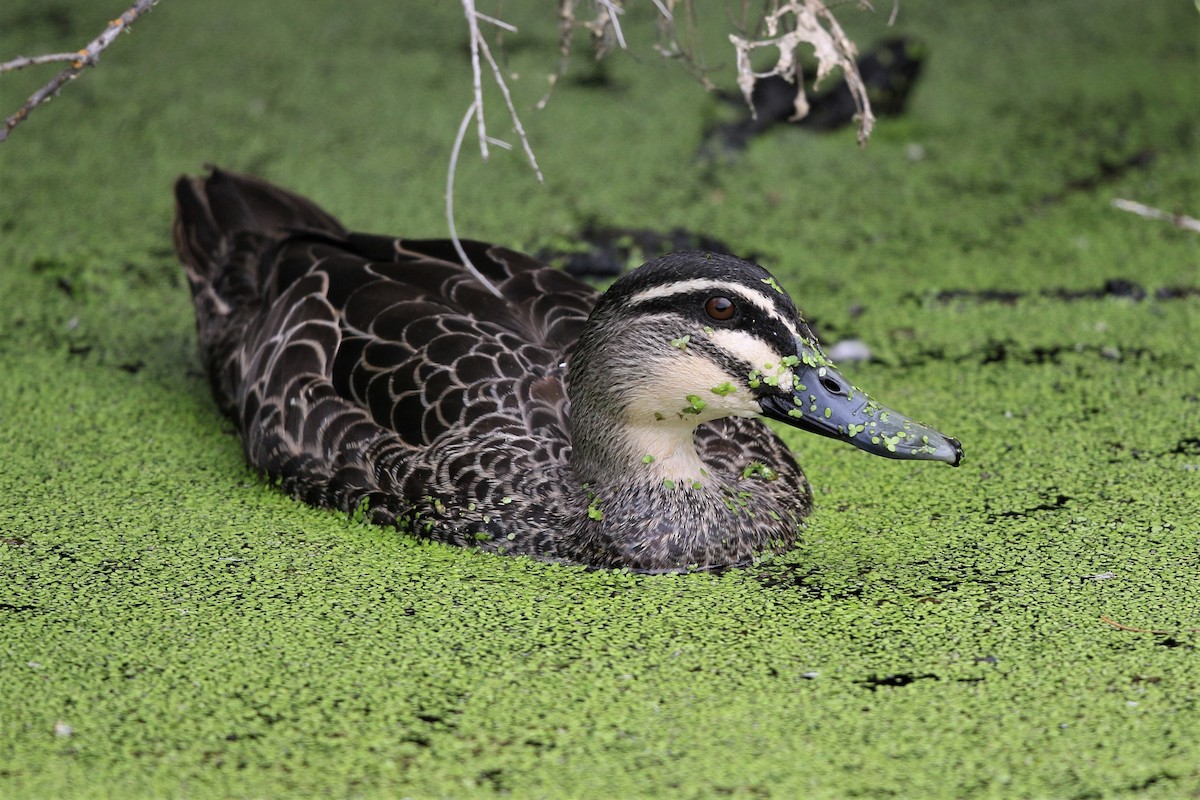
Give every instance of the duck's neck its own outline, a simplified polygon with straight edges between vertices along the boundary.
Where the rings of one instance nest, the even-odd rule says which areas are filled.
[[[761,551],[778,549],[794,541],[798,522],[794,482],[742,476],[743,465],[732,455],[718,463],[703,460],[696,446],[697,426],[731,414],[731,403],[722,403],[725,376],[706,360],[676,349],[656,361],[645,354],[658,352],[653,341],[631,342],[628,338],[652,334],[622,331],[623,341],[617,341],[613,326],[601,326],[582,336],[568,371],[569,423],[571,441],[570,470],[577,507],[566,509],[565,520],[571,530],[563,554],[570,558],[576,546],[596,566],[628,566],[650,570],[673,570],[742,563]],[[713,386],[713,390],[695,394],[685,386]],[[732,413],[751,411],[745,404]]]
[[[596,486],[617,483],[659,484],[669,489],[685,485],[697,488],[715,481],[697,452],[694,439],[696,420],[678,417],[658,419],[653,415],[635,415],[626,407],[604,404],[596,408],[573,401],[570,424],[572,443],[571,468],[581,483]]]
[[[693,437],[695,425],[672,425],[644,428],[619,419],[592,417],[589,422],[572,425],[576,436],[571,459],[572,469],[582,486],[578,523],[571,544],[586,548],[593,563],[602,566],[626,566],[649,571],[680,570],[744,564],[762,552],[783,549],[795,542],[804,495],[793,497],[794,486],[780,486],[758,474],[744,477],[739,471],[743,465],[729,464],[727,469],[704,463],[697,452]]]

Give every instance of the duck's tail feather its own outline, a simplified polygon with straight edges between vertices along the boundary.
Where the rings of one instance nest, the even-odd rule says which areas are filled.
[[[244,337],[246,323],[259,313],[270,291],[271,250],[290,234],[314,232],[341,237],[348,232],[334,217],[306,199],[255,178],[213,168],[207,177],[181,176],[175,183],[176,212],[173,229],[174,245],[186,271],[195,304],[200,354],[212,380],[214,392],[224,410],[230,411],[233,401],[229,372],[231,356]]]
[[[207,177],[181,176],[175,183],[176,213],[173,234],[175,247],[187,270],[194,293],[205,286],[220,283],[223,273],[233,268],[258,270],[258,259],[247,260],[241,250],[253,250],[253,239],[263,240],[266,247],[282,236],[294,231],[316,231],[342,236],[348,233],[338,220],[305,198],[255,178],[214,168]],[[248,275],[232,283],[258,284],[257,275]],[[261,257],[262,251],[252,254]]]

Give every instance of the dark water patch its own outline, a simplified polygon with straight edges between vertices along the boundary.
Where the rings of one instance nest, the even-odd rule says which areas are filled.
[[[476,780],[477,784],[488,787],[493,791],[503,793],[507,793],[511,790],[504,779],[504,771],[498,768],[482,771],[476,775]]]
[[[589,222],[567,247],[549,247],[537,249],[536,258],[559,266],[572,275],[605,278],[620,275],[629,266],[634,266],[673,251],[688,250],[705,250],[722,254],[739,255],[724,241],[678,227],[665,231],[615,226],[604,226]],[[738,256],[754,260],[756,256],[752,253]]]
[[[78,563],[79,559],[73,551],[60,544],[55,544],[48,547],[46,552],[68,563]]]
[[[1161,772],[1150,776],[1143,780],[1126,786],[1127,791],[1135,793],[1140,793],[1161,782],[1173,782],[1177,780],[1178,776],[1165,772]]]
[[[1073,193],[1092,192],[1104,185],[1115,181],[1132,171],[1150,168],[1156,159],[1156,154],[1151,148],[1144,148],[1124,158],[1114,159],[1102,157],[1095,160],[1092,175],[1067,181],[1060,190],[1044,195],[1039,203],[1044,206],[1057,204]]]
[[[1091,175],[1067,181],[1059,191],[1046,194],[1042,199],[1042,205],[1053,205],[1060,202],[1076,192],[1091,192],[1122,177],[1133,170],[1146,169],[1152,165],[1156,156],[1153,150],[1145,148],[1123,158],[1097,158]]]
[[[871,691],[875,691],[881,688],[897,688],[907,686],[921,680],[941,680],[938,675],[931,673],[897,673],[880,676],[872,675],[865,679],[854,682]]]
[[[988,508],[989,504],[985,499],[985,523],[994,525],[998,520],[1008,518],[1024,518],[1042,512],[1057,512],[1065,508],[1072,498],[1062,494],[1057,494],[1053,499],[1022,509],[1008,509],[1000,511],[993,511]]]
[[[769,786],[759,784],[752,784],[750,785],[740,784],[735,787],[723,786],[713,786],[712,791],[715,796],[732,796],[745,797],[743,796],[769,798],[775,795]]]
[[[1175,455],[1184,455],[1193,456],[1200,455],[1200,437],[1188,437],[1180,440],[1168,453]]]
[[[1200,456],[1200,437],[1188,437],[1179,440],[1173,447],[1163,450],[1153,450],[1131,446],[1122,441],[1110,441],[1105,444],[1111,452],[1107,459],[1107,463],[1119,463],[1127,461],[1147,461],[1167,457],[1181,456],[1192,457]]]
[[[992,289],[947,289],[931,294],[907,293],[900,296],[900,300],[922,304],[932,301],[943,305],[958,302],[970,302],[980,304],[995,303],[1013,305],[1021,300],[1035,297],[1066,302],[1097,300],[1112,298],[1141,302],[1149,298],[1159,301],[1171,301],[1200,296],[1200,287],[1186,286],[1161,287],[1151,294],[1141,284],[1125,278],[1116,277],[1108,279],[1099,287],[1084,289],[1060,287],[1048,287],[1035,292],[1031,291]]]
[[[1161,287],[1155,291],[1154,296],[1156,300],[1172,300],[1183,299],[1200,296],[1200,287],[1174,286],[1169,287]]]
[[[0,603],[0,612],[17,613],[22,613],[35,612],[40,610],[40,607],[32,605]]]
[[[915,356],[906,357],[893,362],[886,359],[876,359],[877,363],[904,368],[919,367],[931,362],[947,362],[973,364],[983,366],[1011,364],[1061,365],[1066,359],[1088,356],[1119,363],[1134,361],[1145,361],[1156,364],[1168,363],[1175,369],[1192,370],[1194,365],[1179,361],[1177,356],[1160,354],[1147,348],[1135,347],[1123,347],[1076,344],[1026,347],[1011,339],[989,341],[962,353],[951,355],[941,346],[919,348]]]
[[[829,581],[822,581],[818,570],[810,569],[806,571],[798,566],[777,566],[766,569],[747,570],[746,574],[755,579],[765,588],[790,590],[812,599],[824,599],[836,602],[863,598],[864,593],[864,584],[862,580],[843,582],[836,585]],[[863,570],[862,575],[865,576],[869,570]]]
[[[996,588],[1011,583],[1007,576],[1017,573],[1017,569],[993,569],[984,574],[970,574],[963,572],[925,575],[922,579],[934,584],[933,593],[917,598],[921,602],[941,603],[942,601],[937,595],[952,593],[968,585],[980,587],[986,592],[994,592]],[[927,567],[933,569],[944,568],[941,562],[924,559],[911,562],[912,567]]]
[[[1188,642],[1181,641],[1173,636],[1168,636],[1156,642],[1157,645],[1169,648],[1182,648],[1186,650],[1195,650],[1196,646]]]

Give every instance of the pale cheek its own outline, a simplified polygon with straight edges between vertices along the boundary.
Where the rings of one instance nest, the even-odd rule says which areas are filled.
[[[653,384],[628,388],[627,414],[629,421],[638,424],[683,424],[689,426],[727,416],[754,416],[760,414],[761,409],[743,382],[736,380],[705,358],[684,355],[661,367]]]

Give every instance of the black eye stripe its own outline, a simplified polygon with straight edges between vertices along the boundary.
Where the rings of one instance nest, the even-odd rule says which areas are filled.
[[[606,295],[601,302],[606,312],[632,321],[643,316],[672,316],[680,318],[681,324],[705,327],[735,327],[785,347],[797,337],[811,338],[811,331],[787,295],[772,291],[768,293],[756,284],[744,285],[737,281],[705,281],[703,286],[688,286],[696,280],[661,281],[658,285],[643,286],[621,298],[622,291],[612,296]],[[726,297],[735,305],[735,313],[727,320],[714,319],[705,310],[705,304],[714,297]]]
[[[679,319],[679,334],[705,327],[720,328],[733,327],[751,334],[784,350],[794,341],[795,335],[789,327],[757,306],[735,295],[718,295],[730,297],[736,307],[736,313],[728,320],[713,319],[704,310],[705,303],[714,296],[714,289],[701,292],[685,293],[648,299],[636,304],[621,308],[620,315],[631,322],[637,319],[653,317],[660,318],[666,317]],[[811,337],[811,333],[801,319],[798,328],[800,335]]]
[[[707,289],[662,296],[657,296],[642,300],[638,303],[625,306],[626,313],[638,315],[664,313],[687,314],[699,313],[705,316],[703,309],[708,300],[720,296],[730,299],[740,312],[765,316],[764,312],[757,306],[731,292],[723,292],[719,289]]]
[[[704,336],[698,339],[694,338],[688,343],[689,350],[705,356],[728,374],[738,376],[746,376],[754,369],[752,365],[737,355],[715,344]]]

